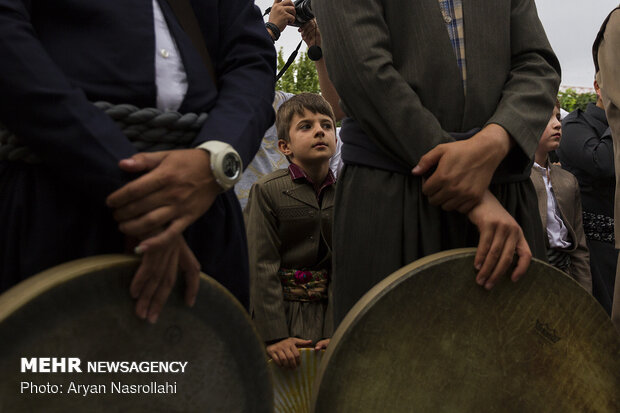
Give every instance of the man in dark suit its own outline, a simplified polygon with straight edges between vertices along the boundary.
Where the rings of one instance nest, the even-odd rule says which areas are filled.
[[[20,161],[0,160],[0,281],[2,290],[44,269],[66,261],[95,254],[124,252],[135,237],[143,260],[130,289],[137,301],[136,313],[154,323],[174,283],[178,269],[187,272],[187,302],[192,303],[196,293],[199,267],[232,291],[243,304],[248,305],[248,263],[243,221],[238,201],[214,161],[215,154],[238,157],[247,165],[257,149],[263,132],[273,121],[275,51],[256,7],[249,1],[189,1],[198,29],[213,66],[213,77],[192,37],[183,30],[167,2],[146,0],[62,0],[54,2],[39,0],[0,0],[0,54],[4,55],[0,71],[0,119],[41,162],[30,164]],[[179,150],[139,154],[122,130],[103,112],[92,104],[95,100],[198,113],[209,113],[193,142]]]
[[[529,176],[529,166],[540,136],[549,119],[559,83],[559,65],[537,16],[534,0],[431,0],[409,1],[359,0],[316,0],[312,4],[323,35],[324,51],[330,77],[340,95],[342,107],[347,115],[341,130],[345,167],[337,189],[334,228],[334,316],[337,324],[364,292],[387,275],[415,259],[445,249],[479,245],[474,264],[478,270],[477,283],[491,289],[500,275],[509,269],[516,251],[520,261],[511,277],[518,280],[529,264],[531,254],[544,259],[544,240],[536,210],[536,198]]]

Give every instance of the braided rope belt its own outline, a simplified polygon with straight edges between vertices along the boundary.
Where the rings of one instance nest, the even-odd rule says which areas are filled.
[[[95,106],[105,112],[113,120],[132,143],[138,152],[151,152],[188,147],[197,135],[208,116],[206,113],[197,114],[193,113],[182,114],[177,112],[167,112],[154,108],[140,108],[127,104],[114,105],[107,102],[95,102]],[[31,163],[39,163],[40,159],[37,155],[21,142],[17,137],[0,123],[0,160],[21,161]]]

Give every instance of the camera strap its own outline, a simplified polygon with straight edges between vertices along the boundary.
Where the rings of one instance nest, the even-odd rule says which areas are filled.
[[[192,7],[189,0],[166,0],[175,15],[177,20],[190,39],[193,45],[201,56],[204,63],[215,85],[217,84],[214,68],[199,25]]]
[[[297,55],[303,41],[303,40],[298,43],[298,44],[296,48],[293,53],[289,56],[288,60],[278,73],[276,77],[276,82],[279,80],[289,67],[294,61]]]

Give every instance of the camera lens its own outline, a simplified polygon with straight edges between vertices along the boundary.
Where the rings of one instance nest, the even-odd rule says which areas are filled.
[[[314,17],[311,6],[311,0],[296,0],[294,3],[296,15],[296,19],[292,26],[301,26],[307,22],[313,19]]]

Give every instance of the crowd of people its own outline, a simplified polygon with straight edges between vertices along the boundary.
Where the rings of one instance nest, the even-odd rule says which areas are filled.
[[[324,49],[315,62],[322,94],[291,94],[275,90],[275,42],[296,18],[292,0],[275,0],[267,24],[250,1],[202,2],[129,0],[101,2],[33,2],[0,0],[0,51],[4,57],[0,72],[0,121],[18,138],[20,145],[37,154],[37,163],[0,157],[0,286],[3,290],[44,269],[76,258],[105,253],[136,253],[142,258],[130,288],[137,316],[155,323],[179,274],[186,279],[186,304],[196,301],[200,269],[223,284],[248,308],[270,357],[281,366],[295,367],[299,361],[298,347],[326,348],[334,330],[361,296],[390,273],[426,255],[453,248],[477,247],[474,263],[477,285],[491,290],[503,275],[517,282],[526,272],[532,257],[551,263],[593,294],[620,329],[620,283],[615,283],[620,230],[613,222],[620,209],[617,174],[620,132],[620,11],[613,11],[593,44],[598,101],[561,119],[559,103],[560,65],[546,37],[533,0],[493,1],[493,7],[470,5],[461,0],[391,1],[368,0],[312,1],[316,17],[298,28],[305,43]],[[207,115],[190,140],[171,150],[148,152],[138,149],[119,126],[93,103],[102,101]],[[548,159],[555,150],[560,162]]]

